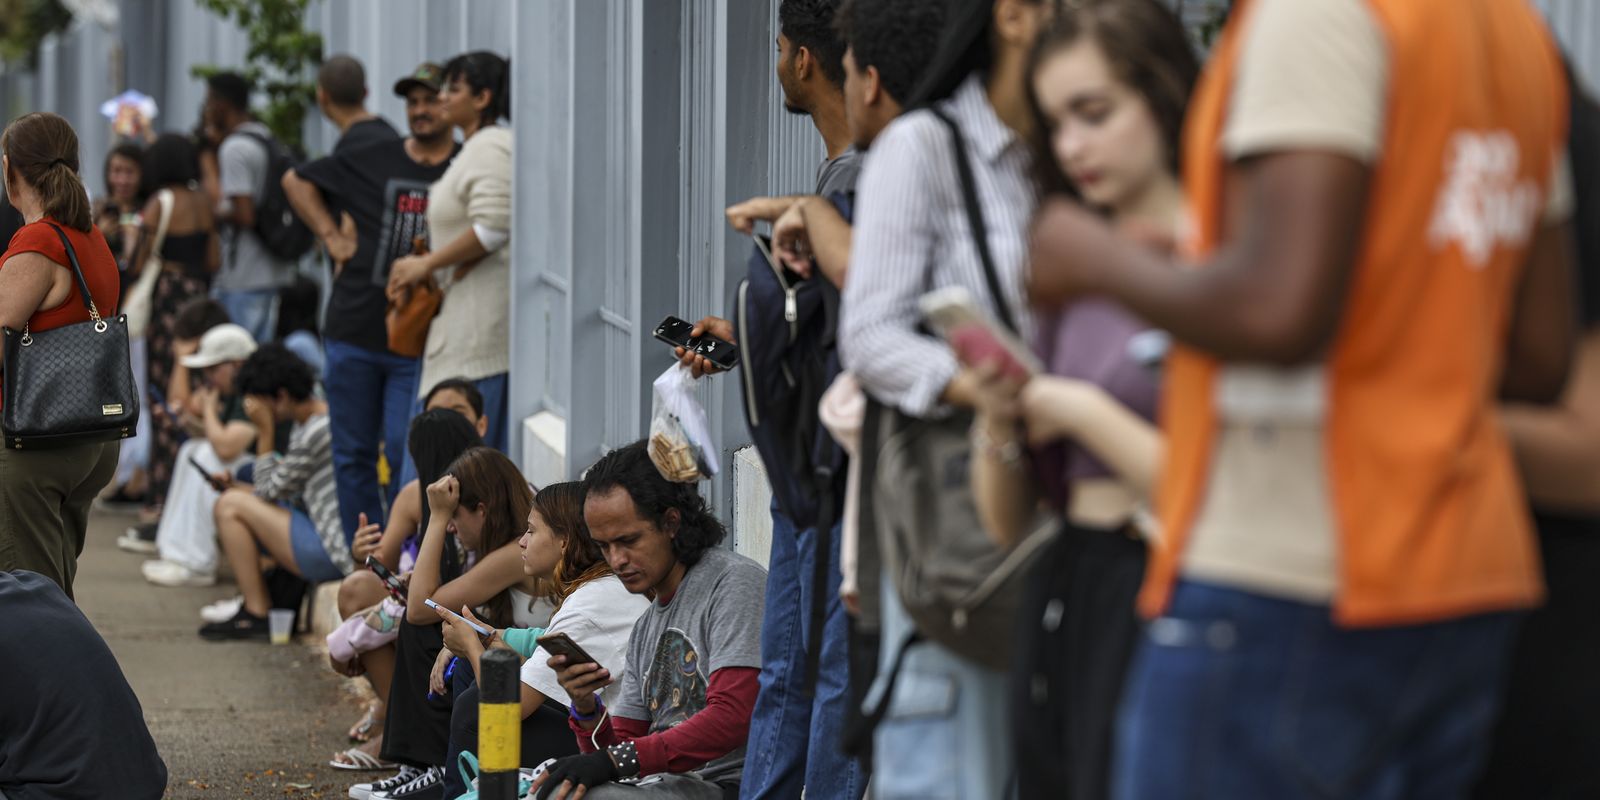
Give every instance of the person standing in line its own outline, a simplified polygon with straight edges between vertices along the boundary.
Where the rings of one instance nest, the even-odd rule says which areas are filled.
[[[1185,185],[1192,222],[1185,266],[1158,250],[1121,238],[1100,218],[1064,199],[1048,203],[1036,224],[1031,289],[1034,301],[1051,306],[1093,295],[1112,298],[1181,342],[1165,363],[1162,428],[1168,443],[1156,506],[1163,518],[1140,604],[1150,621],[1127,682],[1117,733],[1113,796],[1127,800],[1195,795],[1263,799],[1330,793],[1348,798],[1459,797],[1469,792],[1487,750],[1517,623],[1544,594],[1523,491],[1498,411],[1503,399],[1547,405],[1560,395],[1572,365],[1570,188],[1563,162],[1568,101],[1559,56],[1538,14],[1528,4],[1498,0],[1255,0],[1237,7],[1191,103],[1185,131]]]
[[[338,147],[333,155],[290,170],[283,178],[284,191],[298,214],[323,243],[335,265],[324,335],[325,373],[341,514],[347,534],[354,537],[363,513],[369,522],[381,522],[403,483],[399,480],[419,375],[418,359],[391,352],[386,332],[384,292],[392,261],[411,252],[415,238],[428,238],[429,187],[442,176],[457,150],[438,100],[442,68],[426,62],[394,84],[395,95],[405,98],[410,137],[351,147]],[[380,491],[377,471],[380,447],[393,472],[386,498]]]
[[[248,80],[234,73],[219,73],[208,78],[204,115],[209,128],[222,137],[217,156],[221,197],[215,215],[227,235],[222,247],[223,263],[214,283],[215,296],[227,310],[232,320],[247,329],[257,342],[272,341],[279,290],[293,282],[296,264],[280,259],[269,251],[256,230],[256,204],[263,198],[268,180],[271,157],[267,143],[273,139],[269,129],[250,115],[249,104],[252,87]]]
[[[153,233],[140,241],[135,257],[139,265],[159,259],[161,272],[152,290],[150,319],[146,330],[147,362],[146,394],[150,411],[150,487],[142,520],[134,538],[153,543],[177,462],[176,453],[184,438],[183,405],[169,389],[180,353],[179,313],[196,301],[206,297],[210,281],[221,265],[221,250],[211,203],[195,185],[199,177],[198,153],[189,137],[177,134],[164,134],[146,151],[144,173],[146,203],[141,227],[152,232],[159,229],[162,215],[161,193],[171,193],[171,208],[167,232],[159,253],[154,253]],[[190,333],[195,340],[204,330]]]
[[[365,71],[360,61],[350,55],[334,55],[323,62],[318,71],[315,94],[319,111],[341,132],[333,150],[334,154],[379,143],[396,141],[401,138],[388,121],[366,109],[365,104],[368,94]]]
[[[142,265],[136,261],[134,251],[140,240],[142,218],[140,212],[143,198],[142,167],[145,151],[141,143],[125,141],[114,146],[106,157],[103,170],[107,189],[95,209],[95,221],[117,258],[121,277],[121,290],[124,297],[137,279]],[[147,403],[139,419],[135,437],[121,449],[119,465],[113,488],[100,500],[112,504],[143,504],[148,492],[149,430],[148,407]],[[145,395],[147,354],[146,343],[142,337],[130,340],[130,358],[140,396]]]
[[[1506,686],[1507,693],[1485,769],[1472,795],[1480,800],[1514,797],[1600,797],[1600,776],[1593,767],[1592,754],[1600,750],[1600,688],[1592,679],[1600,665],[1600,631],[1592,622],[1600,596],[1600,504],[1600,428],[1594,415],[1600,411],[1600,103],[1580,85],[1569,64],[1570,108],[1569,156],[1574,189],[1573,213],[1582,333],[1569,385],[1556,406],[1513,404],[1501,408],[1501,419],[1511,443],[1534,516],[1548,593],[1545,605],[1526,618],[1517,639]]]
[[[930,290],[962,286],[995,314],[1007,308],[1025,333],[1032,326],[1025,312],[1023,283],[1027,229],[1036,204],[1027,141],[1035,125],[1027,100],[1026,61],[1039,31],[1049,19],[1053,4],[1038,0],[968,0],[949,5],[940,49],[911,102],[914,108],[893,121],[877,136],[863,166],[839,329],[840,355],[867,395],[913,418],[934,418],[975,405],[980,378],[961,367],[945,343],[922,332],[917,299]],[[1002,796],[1012,779],[1012,746],[1005,706],[1007,675],[971,662],[934,640],[910,642],[915,630],[887,568],[883,571],[880,685],[895,669],[895,659],[903,653],[902,672],[919,678],[897,684],[874,740],[874,796],[885,798]],[[991,293],[982,254],[967,214],[952,135],[935,111],[958,125],[985,225],[999,296]]]
[[[0,136],[0,164],[6,195],[26,221],[0,259],[0,326],[37,333],[91,320],[60,235],[69,241],[100,315],[114,318],[121,298],[117,263],[101,232],[93,224],[88,196],[79,176],[79,140],[68,122],[59,116],[43,112],[25,115],[12,122]],[[0,447],[0,571],[23,569],[38,572],[58,584],[71,599],[78,558],[84,546],[91,502],[113,478],[120,448],[118,441],[84,443],[60,448],[27,450]]]
[[[1154,422],[1160,373],[1139,348],[1162,335],[1115,304],[1097,297],[1040,317],[1034,348],[1045,370],[1022,382],[988,363],[980,405],[974,422],[973,493],[985,529],[1000,543],[1013,547],[1041,524],[1041,500],[1046,501],[1061,532],[1034,556],[1019,612],[1025,626],[1017,641],[1010,694],[1020,800],[1071,798],[1098,800],[1108,793],[1113,727],[1124,678],[1141,630],[1134,603],[1147,559],[1148,526],[1143,520],[1159,467],[1162,441]],[[1187,101],[1200,69],[1180,20],[1157,0],[1086,0],[1059,11],[1033,52],[1029,70],[1032,106],[1041,124],[1034,136],[1035,179],[1042,195],[1080,197],[1114,225],[1141,227],[1170,237],[1177,232],[1183,204],[1177,159]]]
[[[412,390],[418,404],[423,390],[446,378],[460,376],[476,382],[485,399],[489,425],[485,443],[504,452],[509,439],[507,412],[510,335],[509,330],[512,133],[499,122],[510,119],[509,61],[490,52],[478,51],[454,57],[443,69],[440,98],[445,122],[461,129],[465,143],[429,193],[427,221],[433,249],[430,253],[400,257],[391,264],[388,286],[390,297],[434,275],[444,288],[444,300],[429,329],[418,386]]]

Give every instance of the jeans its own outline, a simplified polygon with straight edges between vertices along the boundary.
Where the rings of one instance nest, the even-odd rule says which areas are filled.
[[[499,373],[473,382],[484,398],[484,416],[488,421],[484,444],[506,453],[509,437],[507,416],[508,396],[508,373]],[[408,452],[403,462],[398,486],[403,486],[418,477],[413,463]],[[413,392],[413,403],[410,414],[412,418],[423,412],[423,399],[415,396],[424,392]],[[422,387],[424,391],[432,387]]]
[[[364,512],[371,523],[381,523],[386,500],[391,504],[402,484],[397,479],[390,482],[386,499],[380,494],[377,472],[380,441],[390,465],[398,465],[404,456],[419,367],[419,360],[378,352],[348,343],[330,340],[325,343],[327,369],[324,383],[328,400],[332,453],[341,519],[347,539],[353,538],[358,528],[358,516]]]
[[[277,310],[279,297],[277,289],[235,291],[219,290],[214,292],[214,297],[226,310],[232,322],[246,328],[259,345],[275,339]]]
[[[803,785],[807,796],[851,800],[862,797],[867,781],[861,764],[840,751],[849,703],[848,619],[838,595],[841,574],[838,568],[840,532],[837,524],[829,538],[827,599],[817,682],[814,693],[805,685],[807,652],[818,645],[809,641],[812,614],[813,570],[818,549],[815,529],[798,530],[774,503],[771,511],[773,526],[764,618],[761,631],[762,667],[759,677],[759,694],[753,709],[740,797],[799,799]]]
[[[924,640],[907,649],[887,714],[876,731],[872,796],[878,800],[995,800],[1014,796],[1011,780],[1013,750],[1007,700],[1008,676],[964,659],[935,642]],[[878,681],[868,699],[868,708],[875,707],[903,644],[914,628],[886,571],[882,578],[882,647]]]
[[[1181,582],[1166,615],[1149,624],[1128,679],[1119,721],[1113,796],[1125,800],[1148,798],[1226,798],[1238,800],[1314,797],[1362,798],[1367,800],[1455,798],[1465,797],[1485,757],[1519,614],[1498,613],[1412,626],[1354,629],[1335,627],[1328,607],[1280,600],[1213,585]]]

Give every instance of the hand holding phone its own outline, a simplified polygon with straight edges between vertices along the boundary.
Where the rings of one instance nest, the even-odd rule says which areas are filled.
[[[365,561],[365,566],[377,575],[383,583],[385,588],[393,598],[402,603],[407,602],[407,589],[404,583],[373,556],[369,555]],[[431,605],[432,601],[426,601]]]
[[[493,636],[493,631],[471,621],[457,613],[438,604],[430,598],[424,601],[425,605],[433,609],[442,616],[448,616],[452,622],[466,625],[483,637],[487,638]]]
[[[219,479],[198,462],[198,460],[192,455],[188,457],[189,463],[202,475],[207,483],[219,494],[224,492],[228,489],[228,485]]]
[[[591,663],[599,664],[597,660],[587,653],[566,634],[562,632],[551,632],[536,639],[537,644],[552,656],[566,656],[568,665]]]
[[[703,330],[698,336],[694,334],[696,328],[704,326],[717,318],[708,318],[697,325],[669,315],[654,330],[654,337],[682,351],[687,364],[689,355],[703,358],[719,370],[730,370],[739,365],[738,347],[725,339]]]
[[[970,294],[963,287],[950,287],[925,294],[919,301],[919,306],[930,327],[948,342],[962,363],[973,367],[992,362],[998,364],[1001,375],[1023,382],[1040,371],[1041,367],[1033,353],[1010,333],[997,325],[975,305]]]

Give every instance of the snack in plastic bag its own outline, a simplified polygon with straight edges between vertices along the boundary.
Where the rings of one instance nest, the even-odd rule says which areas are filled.
[[[705,412],[694,395],[695,382],[689,368],[675,364],[654,381],[652,411],[648,449],[651,459],[663,477],[672,482],[692,482],[715,475],[719,468]]]

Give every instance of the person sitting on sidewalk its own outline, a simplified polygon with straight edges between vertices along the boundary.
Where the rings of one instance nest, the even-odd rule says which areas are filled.
[[[717,546],[727,534],[693,484],[667,482],[650,459],[641,440],[606,455],[589,470],[585,483],[585,522],[611,568],[629,591],[655,599],[634,626],[614,707],[607,709],[598,693],[615,679],[603,663],[568,664],[564,655],[548,659],[571,703],[571,724],[583,753],[553,762],[535,785],[538,798],[605,800],[640,797],[700,798],[718,800],[738,790],[761,664],[760,638],[767,571],[749,559]],[[636,786],[614,786],[615,780],[658,775],[652,783]]]
[[[281,345],[271,344],[259,348],[239,370],[238,385],[246,413],[257,430],[253,489],[233,485],[233,475],[225,473],[214,476],[226,489],[215,505],[215,516],[219,541],[238,582],[245,603],[231,620],[202,626],[200,636],[213,640],[267,637],[267,615],[271,602],[259,558],[263,550],[281,567],[311,583],[338,580],[354,568],[339,518],[334,484],[326,403],[316,397],[310,368]],[[276,444],[277,429],[292,424],[287,450],[281,453]]]
[[[489,646],[512,648],[524,661],[521,671],[521,764],[536,764],[547,759],[578,752],[567,725],[566,695],[548,661],[551,655],[535,641],[545,633],[562,633],[603,664],[622,665],[634,624],[649,603],[644,597],[630,593],[611,570],[584,524],[584,488],[578,481],[547,486],[538,492],[527,520],[528,527],[518,541],[525,574],[546,580],[556,610],[546,628],[516,628],[495,631]],[[447,763],[455,764],[458,752],[477,752],[480,694],[476,685],[455,698]],[[479,661],[486,645],[470,627],[444,619],[443,634],[446,647],[469,664],[475,676],[480,676]],[[459,797],[466,789],[456,770],[447,770],[444,797]],[[615,704],[619,686],[614,683],[601,693]],[[469,607],[461,609],[464,617],[477,622]]]
[[[198,343],[180,340],[178,364],[183,374],[172,381],[187,388],[190,370],[201,370],[203,384],[185,404],[199,407],[197,416],[184,415],[202,434],[189,439],[179,449],[156,537],[159,559],[145,562],[140,568],[147,581],[161,586],[213,586],[218,556],[212,510],[220,496],[208,475],[232,474],[255,459],[249,449],[260,433],[244,412],[244,398],[235,390],[235,380],[243,363],[258,349],[255,341],[243,327],[229,323],[207,330]]]

